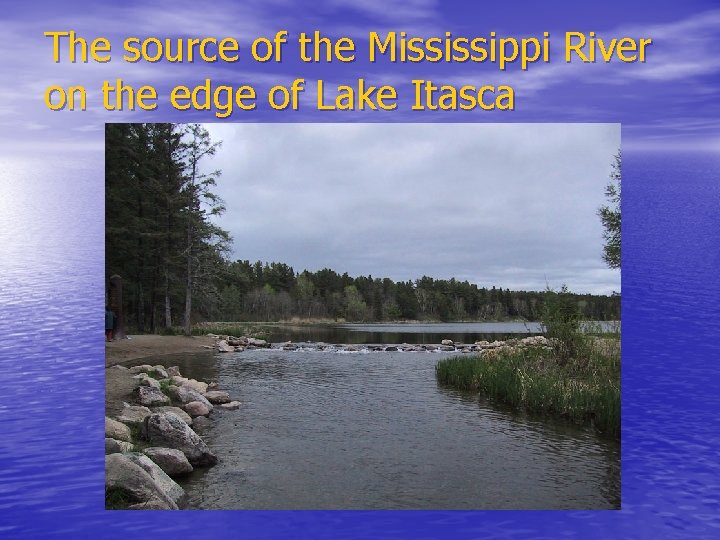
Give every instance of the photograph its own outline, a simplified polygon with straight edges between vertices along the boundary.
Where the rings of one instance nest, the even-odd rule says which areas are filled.
[[[105,125],[105,277],[106,287],[105,504],[107,509],[565,509],[620,509],[620,211],[621,157],[619,124],[222,124],[114,123]]]

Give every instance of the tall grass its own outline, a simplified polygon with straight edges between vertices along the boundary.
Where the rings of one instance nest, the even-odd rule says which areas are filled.
[[[491,398],[531,412],[561,416],[575,422],[592,424],[601,432],[613,437],[620,437],[620,375],[619,346],[603,339],[591,338],[580,352],[583,359],[575,361],[559,360],[555,352],[539,348],[529,348],[510,350],[487,356],[463,356],[441,360],[436,366],[436,375],[439,382],[460,389],[475,390]]]
[[[259,339],[263,339],[269,336],[268,329],[253,323],[229,322],[208,322],[206,323],[199,323],[193,326],[192,331],[192,335],[204,335],[208,334],[227,335],[238,337],[245,336],[251,336]]]

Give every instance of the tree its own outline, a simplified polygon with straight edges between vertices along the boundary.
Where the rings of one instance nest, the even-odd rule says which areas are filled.
[[[610,268],[620,268],[621,262],[621,211],[620,207],[621,195],[621,153],[619,150],[615,157],[610,176],[610,181],[605,189],[605,195],[609,203],[601,207],[598,211],[604,230],[603,236],[604,240],[603,253],[603,259]]]

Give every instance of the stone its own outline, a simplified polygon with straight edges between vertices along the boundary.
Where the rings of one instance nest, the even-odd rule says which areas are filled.
[[[208,391],[204,393],[205,398],[212,404],[216,404],[229,403],[231,400],[229,394],[225,391],[214,390],[212,391]]]
[[[131,503],[147,503],[158,504],[165,508],[177,510],[178,506],[157,484],[149,473],[142,467],[126,456],[130,454],[113,453],[105,457],[105,490],[120,490],[129,498]]]
[[[151,370],[148,371],[148,373],[153,375],[160,379],[165,379],[169,377],[169,376],[164,366],[160,365],[154,365],[156,366],[152,366]]]
[[[133,444],[129,442],[119,440],[108,437],[105,437],[105,454],[121,453],[132,452],[134,448]]]
[[[209,408],[204,404],[198,401],[192,401],[194,402],[187,403],[184,407],[186,412],[193,418],[197,417],[206,416],[211,412]],[[193,424],[197,425],[195,419]]]
[[[446,352],[454,351],[455,350],[454,346],[446,345],[442,345],[438,347],[438,350]]]
[[[193,389],[185,386],[180,386],[178,387],[172,386],[168,389],[172,399],[180,403],[185,404],[195,401],[199,401],[207,405],[211,412],[214,406],[200,393]]]
[[[182,409],[178,407],[174,406],[164,406],[160,407],[154,407],[152,412],[164,413],[165,412],[177,415],[184,422],[188,425],[192,425],[193,421],[191,417]]]
[[[202,438],[177,416],[170,413],[154,413],[147,418],[147,432],[149,441],[152,445],[177,449],[183,452],[192,466],[211,466],[217,464],[217,456],[211,452]]]
[[[140,467],[148,473],[156,484],[176,505],[180,506],[186,501],[186,495],[184,489],[173,480],[154,462],[145,454],[137,452],[125,454],[128,459]]]
[[[146,373],[153,368],[149,365],[148,364],[144,364],[144,365],[135,366],[128,369],[129,372],[133,374]]]
[[[130,428],[126,425],[116,420],[114,420],[108,417],[105,417],[105,436],[113,439],[131,442],[132,438]]]
[[[247,345],[251,345],[257,347],[266,347],[270,345],[265,341],[266,340],[249,337],[248,339],[247,337]]]
[[[234,410],[238,409],[241,405],[241,402],[237,401],[230,401],[232,402],[220,404],[219,407],[226,410]]]
[[[174,375],[170,377],[170,379],[174,385],[178,386],[182,386],[185,381],[186,383],[189,379],[186,378],[179,375]]]
[[[170,405],[170,398],[161,392],[159,389],[146,386],[139,386],[135,391],[139,404],[145,406],[151,406]]]
[[[208,390],[218,389],[218,384],[215,382],[212,382],[208,383]]]
[[[235,352],[235,347],[232,346],[228,344],[228,342],[224,340],[221,340],[216,344],[216,348],[219,352],[224,353],[231,352]]]
[[[171,510],[175,508],[166,503],[156,500],[151,500],[151,501],[140,503],[138,503],[128,506],[127,510]]]
[[[123,409],[121,413],[117,418],[118,421],[130,426],[136,425],[139,426],[143,424],[146,417],[151,413],[150,409],[144,406],[136,406],[123,403]]]
[[[384,350],[388,352],[396,352],[398,351],[398,347],[394,346],[388,346],[387,348],[386,346]]]
[[[212,420],[205,416],[200,416],[195,419],[193,429],[200,433],[204,433],[207,429],[209,427],[213,424]]]
[[[193,467],[189,462],[186,457],[180,450],[160,447],[148,447],[143,452],[169,476],[172,477],[188,474],[193,471]]]
[[[454,345],[454,341],[448,339],[444,339],[441,341],[441,345],[447,346],[451,346]]]
[[[168,377],[179,376],[181,375],[180,371],[178,366],[171,366],[166,368],[167,374]]]
[[[194,379],[190,379],[185,381],[180,385],[193,389],[202,394],[204,394],[208,389],[208,384],[204,382],[198,381]]]
[[[159,381],[151,377],[144,373],[136,375],[132,378],[138,379],[140,385],[160,389],[160,385]]]

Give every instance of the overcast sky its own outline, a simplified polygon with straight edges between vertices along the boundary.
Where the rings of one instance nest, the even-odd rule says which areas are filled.
[[[605,294],[620,290],[620,271],[608,269],[602,261],[602,228],[596,211],[605,202],[604,193],[614,156],[620,145],[620,124],[206,124],[214,140],[222,140],[222,147],[206,166],[223,170],[216,190],[228,206],[220,224],[234,236],[233,259],[286,262],[297,271],[330,268],[342,273],[406,280],[422,277],[468,280],[481,286],[528,290],[567,285],[572,291]]]

